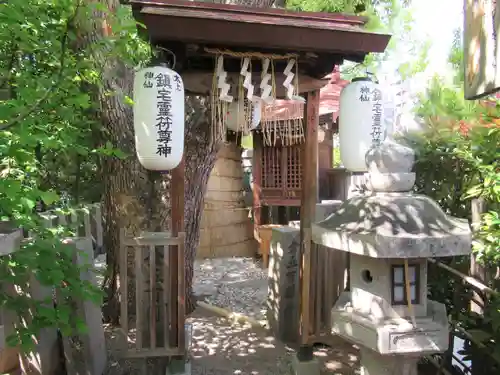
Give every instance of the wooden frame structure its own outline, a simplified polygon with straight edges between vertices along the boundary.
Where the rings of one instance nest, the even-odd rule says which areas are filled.
[[[185,235],[182,231],[175,238],[169,233],[160,233],[146,232],[137,237],[127,237],[122,229],[120,237],[120,269],[124,272],[123,279],[127,281],[127,274],[129,253],[128,248],[132,247],[135,266],[135,319],[135,348],[124,347],[123,358],[140,358],[183,355],[185,351],[184,338],[184,303],[178,303],[178,296],[184,296],[184,277],[180,277],[173,285],[172,274],[183,275],[184,269],[184,247]],[[122,331],[126,338],[125,342],[129,343],[129,315],[127,298],[122,298],[120,304],[120,322]],[[162,247],[164,261],[156,260],[157,247]],[[121,286],[121,294],[128,296],[128,286],[126,282]],[[157,270],[160,269],[163,281],[158,289]],[[143,271],[147,267],[149,279],[145,280]],[[143,315],[145,304],[148,308],[149,312],[147,317]],[[162,338],[156,336],[160,328]],[[148,265],[144,264],[144,259],[148,257]],[[158,320],[162,327],[156,327]],[[145,258],[144,247],[148,251]],[[149,298],[144,298],[147,293]],[[172,259],[177,262],[171,263]],[[148,342],[144,343],[145,337]],[[162,307],[157,311],[158,306]]]
[[[339,65],[346,59],[361,62],[368,53],[384,51],[390,39],[389,35],[366,32],[362,27],[366,22],[365,18],[338,14],[294,12],[277,9],[259,9],[240,6],[173,0],[130,0],[135,19],[145,25],[147,29],[139,28],[153,44],[168,49],[176,55],[176,70],[182,75],[186,91],[198,95],[209,95],[212,88],[215,55],[208,53],[208,49],[229,49],[237,51],[283,54],[293,52],[299,65],[300,83],[299,90],[306,98],[304,118],[305,128],[304,151],[302,155],[302,165],[306,167],[302,176],[301,220],[300,224],[301,246],[300,272],[301,296],[301,349],[298,354],[299,361],[312,358],[312,348],[310,344],[310,328],[311,246],[311,226],[318,197],[318,159],[319,89],[329,81],[326,76],[333,71],[334,66]],[[182,228],[184,169],[183,164],[174,170],[172,185],[179,189],[173,192],[174,205],[172,210],[176,224],[174,237]],[[239,59],[225,59],[224,65],[228,75],[228,81],[236,82],[241,68]],[[280,75],[276,77],[277,97],[284,97],[283,77]],[[275,61],[275,71],[283,72],[287,60]],[[260,75],[261,64],[255,62],[252,73]]]
[[[258,187],[258,200],[254,200],[254,211],[261,206],[300,206],[300,201],[303,165],[301,157],[304,149],[304,143],[289,145],[283,145],[279,137],[275,145],[268,146],[264,145],[262,132],[253,131],[253,161],[252,165],[256,167],[253,171],[253,184]],[[327,114],[320,117],[320,127],[318,131],[323,134],[318,139],[318,174],[320,179],[326,177],[326,170],[333,168],[333,146],[331,140],[333,136],[331,125],[332,114]]]

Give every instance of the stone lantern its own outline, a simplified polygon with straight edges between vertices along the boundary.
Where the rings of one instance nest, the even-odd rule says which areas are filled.
[[[418,359],[425,355],[443,352],[448,349],[448,324],[445,306],[427,298],[427,258],[442,257],[471,254],[471,232],[467,221],[451,217],[445,214],[437,203],[428,197],[411,193],[415,180],[415,174],[411,172],[414,161],[414,150],[387,139],[382,145],[367,152],[366,159],[368,170],[366,177],[367,192],[344,202],[337,211],[323,221],[313,225],[313,241],[318,244],[350,253],[350,290],[341,295],[332,310],[332,332],[360,346],[361,350],[361,366],[363,375],[416,375]]]

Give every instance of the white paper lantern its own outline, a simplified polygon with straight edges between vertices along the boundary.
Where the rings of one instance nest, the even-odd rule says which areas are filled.
[[[226,125],[229,130],[236,132],[242,129],[243,122],[247,121],[245,118],[245,107],[252,106],[251,114],[251,118],[249,122],[249,130],[253,130],[259,125],[261,118],[261,112],[262,108],[260,100],[251,102],[246,99],[242,103],[240,100],[236,101],[228,105],[226,116]]]
[[[340,156],[343,164],[346,169],[353,172],[366,172],[365,156],[366,152],[374,145],[383,141],[386,135],[383,110],[384,103],[382,90],[379,85],[375,83],[368,78],[356,78],[342,90],[340,97],[339,122],[339,144]]]
[[[178,166],[182,159],[184,144],[184,87],[182,79],[178,73],[164,66],[156,66],[139,70],[136,74],[134,80],[134,122],[136,153],[141,165],[147,169],[158,171],[170,170]]]

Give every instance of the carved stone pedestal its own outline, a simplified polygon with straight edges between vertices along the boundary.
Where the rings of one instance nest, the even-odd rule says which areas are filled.
[[[314,358],[312,360],[304,361],[300,361],[295,355],[292,362],[292,375],[320,375],[320,366],[318,360]]]
[[[417,375],[417,369],[418,357],[414,358],[406,356],[393,356],[381,355],[371,350],[362,348],[360,352],[361,356],[361,375]]]

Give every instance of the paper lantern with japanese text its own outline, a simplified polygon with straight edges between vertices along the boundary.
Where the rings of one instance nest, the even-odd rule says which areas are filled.
[[[244,129],[251,130],[255,129],[259,125],[261,118],[261,112],[262,110],[261,101],[250,102],[250,101],[246,99],[243,101],[236,101],[229,104],[226,115],[226,123],[227,129],[236,132],[244,130]],[[248,114],[247,119],[245,116],[245,112],[249,113]],[[250,106],[250,110],[248,110],[248,106]]]
[[[134,123],[136,154],[142,166],[149,170],[161,171],[170,170],[178,166],[182,159],[184,147],[184,123],[185,119],[184,106],[184,87],[182,79],[178,73],[164,66],[155,66],[142,69],[137,72],[134,79]]]
[[[356,78],[342,90],[340,97],[339,112],[339,146],[340,156],[343,164],[346,169],[353,172],[363,172],[367,170],[365,160],[365,153],[374,145],[380,144],[384,140],[386,133],[383,115],[383,110],[384,104],[381,87],[369,78]]]

